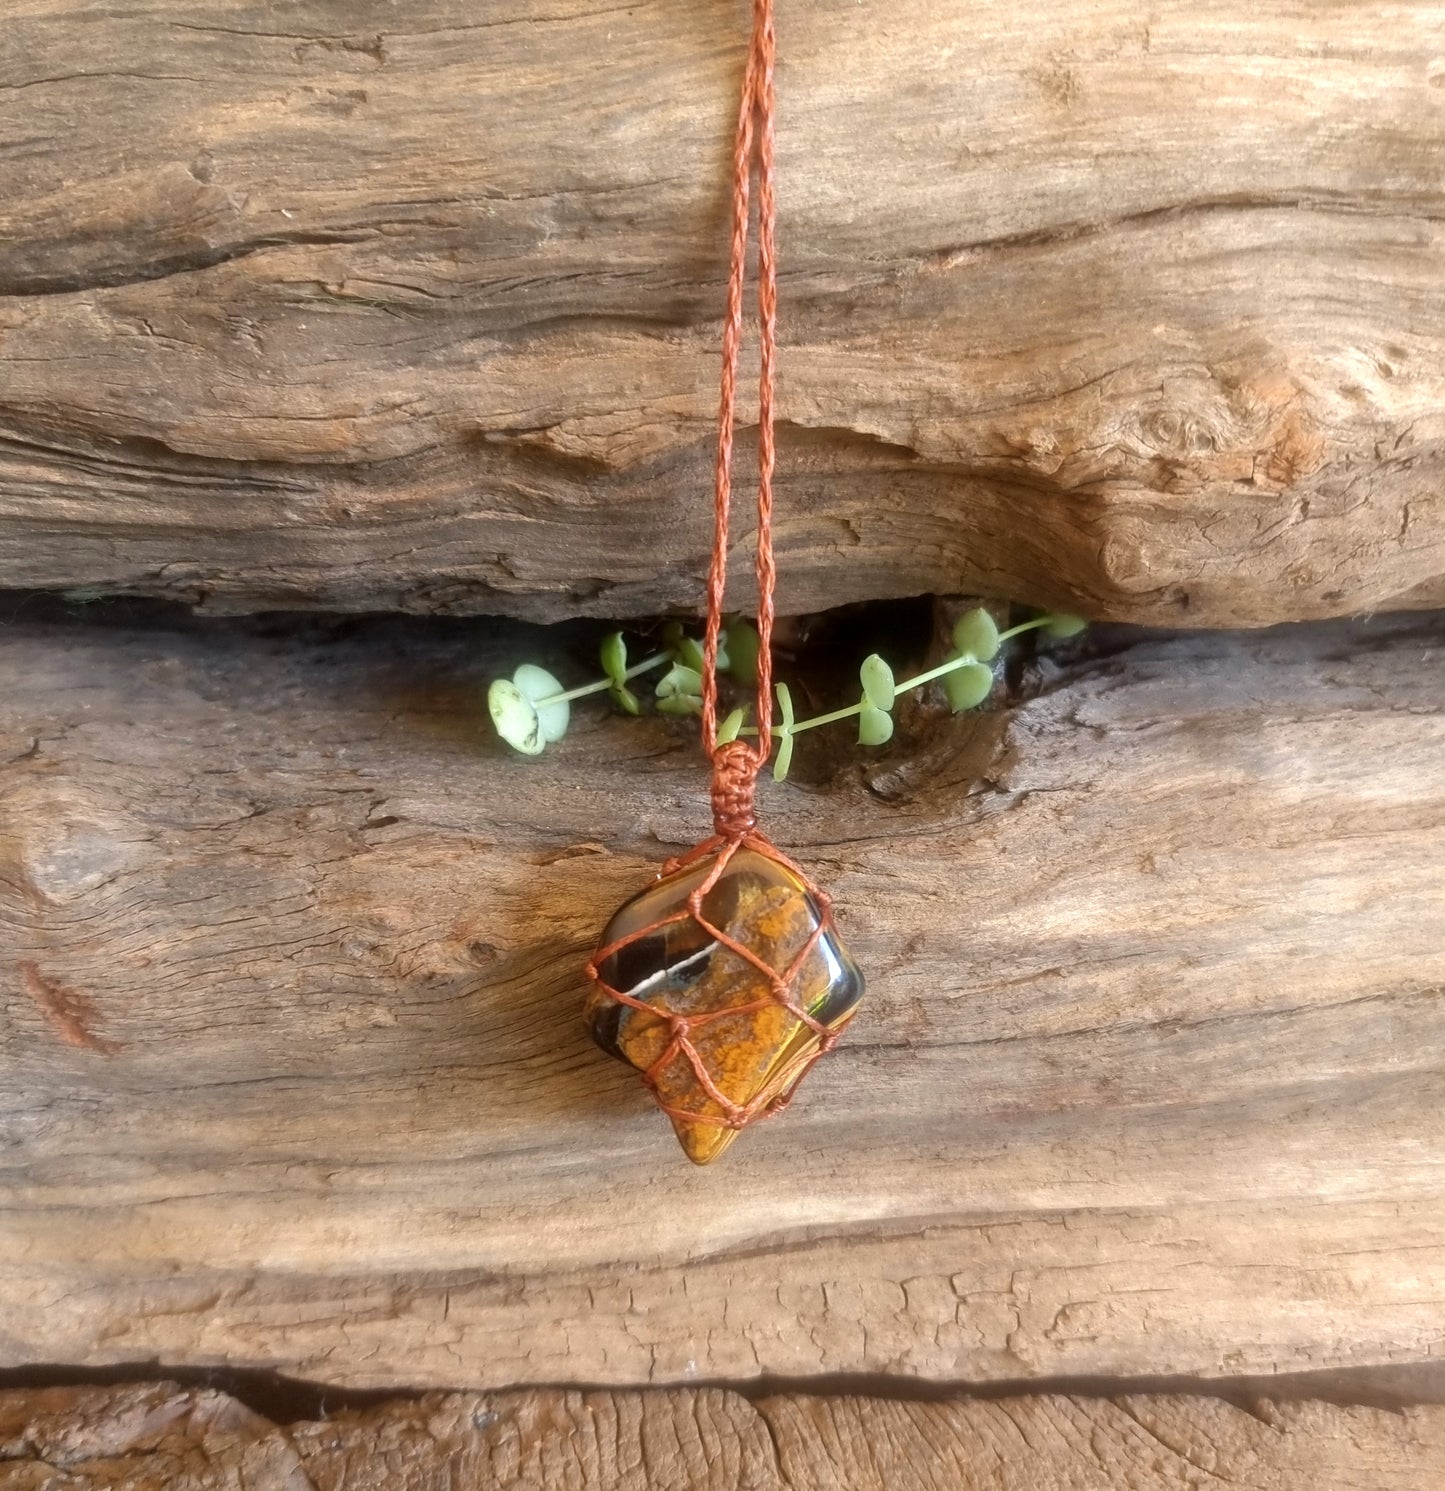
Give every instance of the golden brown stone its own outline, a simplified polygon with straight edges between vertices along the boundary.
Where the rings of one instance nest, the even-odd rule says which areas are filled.
[[[710,858],[663,878],[619,910],[603,933],[602,948],[635,937],[600,962],[600,982],[660,1010],[656,1015],[619,1002],[600,985],[589,996],[585,1014],[594,1040],[609,1053],[647,1073],[687,1155],[699,1165],[717,1157],[737,1134],[727,1109],[708,1091],[685,1052],[677,1048],[662,1062],[675,1034],[667,1012],[689,1019],[688,1038],[716,1092],[740,1109],[758,1110],[792,1090],[819,1046],[820,1035],[778,1000],[772,981],[760,968],[725,945],[688,912],[688,898],[712,873],[716,860]],[[754,849],[736,850],[700,904],[703,920],[752,953],[767,968],[786,975],[824,919],[803,878],[787,866]],[[841,1028],[852,1016],[863,993],[863,977],[829,925],[799,966],[790,989],[793,1002],[830,1031]]]

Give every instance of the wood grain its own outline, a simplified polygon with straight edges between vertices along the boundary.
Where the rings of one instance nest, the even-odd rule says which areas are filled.
[[[742,1],[354,0],[343,16],[322,0],[153,0],[124,7],[26,0],[8,6],[0,73],[0,585],[145,592],[220,610],[303,606],[556,616],[697,608],[702,591],[721,302],[727,149],[743,45]],[[871,597],[971,590],[1174,626],[1250,624],[1445,601],[1445,184],[1445,21],[1435,0],[1260,7],[1241,0],[1170,0],[1154,7],[1041,0],[1024,29],[1007,0],[814,0],[781,6],[782,374],[781,605],[799,612]]]
[[[629,1384],[868,1372],[944,1380],[1195,1372],[1214,1375],[1427,1359],[1437,1351],[1445,1272],[1441,1050],[1445,1048],[1445,621],[1425,618],[1173,639],[1120,633],[1024,666],[1008,709],[957,719],[920,707],[882,754],[808,738],[796,782],[764,793],[771,830],[836,892],[846,938],[872,982],[863,1013],[784,1119],[760,1127],[707,1172],[690,1168],[629,1073],[592,1050],[579,1025],[583,961],[607,913],[705,826],[702,775],[690,729],[580,707],[569,738],[539,761],[507,755],[482,724],[485,679],[527,655],[577,676],[566,641],[492,623],[359,622],[299,636],[218,621],[179,630],[26,623],[0,633],[0,1235],[0,1361],[251,1365],[353,1386]]]
[[[276,1425],[219,1392],[158,1384],[0,1392],[0,1486],[7,1491],[108,1491],[121,1483],[130,1491],[191,1491],[242,1484],[250,1491],[446,1491],[458,1485],[515,1491],[857,1491],[1163,1491],[1236,1485],[1258,1491],[1434,1491],[1445,1477],[1445,1409],[1434,1405],[1388,1410],[1312,1402],[1253,1401],[1240,1406],[1209,1397],[1134,1395],[1108,1399],[1053,1395],[915,1402],[849,1397],[768,1396],[752,1402],[728,1391],[560,1392],[437,1395],[329,1414],[322,1420]]]

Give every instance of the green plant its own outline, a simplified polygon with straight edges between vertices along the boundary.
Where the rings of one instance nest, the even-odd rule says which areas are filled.
[[[1000,632],[990,613],[978,607],[960,617],[952,631],[952,650],[942,664],[899,682],[883,657],[872,653],[860,667],[861,696],[855,704],[800,721],[796,719],[790,690],[784,682],[775,685],[780,717],[771,727],[776,746],[772,775],[781,782],[789,773],[796,736],[808,730],[857,717],[859,744],[879,747],[894,733],[893,711],[898,697],[938,681],[954,713],[977,707],[987,699],[995,683],[994,663],[1006,641],[1036,629],[1057,640],[1074,636],[1088,624],[1081,618],[1063,613],[1044,614]],[[498,734],[518,751],[535,756],[566,733],[572,701],[605,691],[627,714],[641,713],[641,702],[628,686],[631,679],[670,664],[655,686],[657,711],[675,716],[701,713],[704,658],[701,642],[685,633],[680,623],[670,622],[664,629],[665,650],[628,668],[626,643],[620,632],[607,636],[599,650],[604,679],[566,692],[552,674],[533,664],[520,664],[511,680],[495,680],[489,688],[489,710]],[[744,685],[755,681],[759,637],[749,622],[733,622],[719,647],[718,668]],[[736,707],[719,724],[716,738],[720,744],[758,731],[746,725],[746,710]]]
[[[523,663],[509,679],[494,680],[488,691],[489,713],[499,736],[516,750],[527,755],[540,755],[547,745],[563,738],[570,721],[570,703],[605,691],[626,714],[641,714],[641,702],[628,685],[634,679],[669,663],[673,664],[655,687],[658,711],[671,714],[695,714],[701,711],[703,652],[701,643],[685,634],[680,622],[669,622],[663,630],[665,649],[629,667],[626,643],[621,631],[608,635],[601,645],[599,657],[604,676],[601,680],[567,691],[553,675],[535,664]],[[749,669],[756,667],[757,633],[748,623],[738,623],[731,632]],[[737,672],[727,650],[729,634],[724,632],[718,655],[718,668]]]

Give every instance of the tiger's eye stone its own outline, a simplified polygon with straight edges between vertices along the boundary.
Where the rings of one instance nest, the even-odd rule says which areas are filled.
[[[759,969],[716,940],[691,916],[659,926],[654,924],[686,908],[689,895],[708,877],[716,861],[707,859],[665,878],[622,907],[607,926],[600,943],[603,948],[646,928],[654,928],[606,958],[597,969],[604,983],[651,1005],[690,1017],[725,1010],[741,1010],[692,1027],[688,1036],[717,1090],[738,1106],[779,1097],[795,1085],[820,1042],[817,1034],[772,997],[772,986]],[[785,974],[823,918],[804,881],[788,867],[753,849],[737,850],[701,904],[704,918],[775,971]],[[801,967],[792,988],[792,1000],[828,1029],[838,1029],[850,1019],[863,995],[864,977],[832,931],[823,934]],[[670,1115],[679,1141],[692,1161],[705,1165],[725,1149],[738,1131],[705,1120],[724,1113],[679,1051],[655,1075],[657,1096],[668,1107],[699,1116],[697,1121]],[[671,1032],[666,1018],[619,1003],[594,987],[584,1011],[592,1037],[604,1051],[646,1072],[667,1047]],[[764,1007],[741,1012],[762,999]]]

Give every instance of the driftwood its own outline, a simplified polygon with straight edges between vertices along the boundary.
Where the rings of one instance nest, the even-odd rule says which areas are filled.
[[[858,1491],[1163,1491],[1226,1486],[1258,1491],[1436,1491],[1445,1479],[1445,1409],[1433,1405],[1390,1410],[1312,1402],[1251,1401],[1241,1406],[1206,1397],[1134,1395],[1109,1399],[1051,1396],[924,1402],[772,1395],[751,1402],[726,1390],[436,1395],[278,1425],[221,1393],[159,1385],[0,1393],[0,1488],[31,1491],[64,1484],[65,1491],[204,1491],[234,1485],[257,1491],[445,1491],[458,1485],[508,1491]]]
[[[579,707],[571,735],[536,762],[506,754],[482,724],[485,679],[524,656],[574,666],[505,624],[368,622],[296,638],[217,622],[172,631],[27,623],[23,614],[0,634],[0,988],[5,1013],[0,1278],[3,1363],[245,1364],[351,1386],[626,1384],[870,1372],[962,1381],[1096,1374],[1271,1372],[1431,1357],[1445,1299],[1445,1002],[1445,619],[1403,619],[1228,636],[1111,637],[1026,667],[1010,708],[967,718],[920,710],[883,754],[800,752],[799,782],[766,790],[770,826],[838,895],[846,938],[872,981],[865,1010],[786,1117],[748,1134],[710,1171],[692,1170],[628,1073],[593,1050],[579,1027],[583,962],[605,914],[705,825],[700,761],[690,729]]]
[[[7,15],[0,92],[0,585],[147,592],[221,609],[308,606],[527,614],[645,614],[699,603],[715,398],[726,163],[742,47],[742,0],[620,5],[611,0],[356,0],[345,7],[218,0],[97,8],[56,0]],[[967,589],[1176,625],[1233,625],[1445,601],[1445,246],[1439,6],[1427,0],[1310,8],[1170,0],[1145,12],[1044,0],[1027,17],[1005,0],[891,0],[888,5],[782,3],[782,605],[799,612],[849,599]]]

